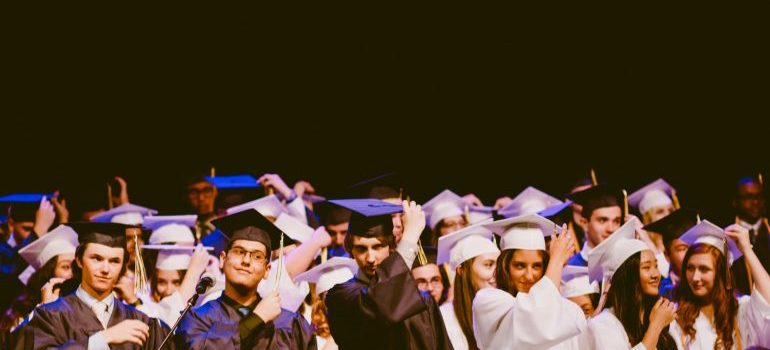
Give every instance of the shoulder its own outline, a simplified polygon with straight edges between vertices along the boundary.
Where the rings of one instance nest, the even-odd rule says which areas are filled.
[[[344,298],[349,295],[355,293],[360,289],[364,288],[364,285],[360,283],[354,278],[353,278],[345,282],[337,284],[330,289],[327,293],[326,298],[327,303],[334,303],[334,301],[340,298]]]
[[[614,314],[611,309],[604,309],[597,315],[593,317],[588,320],[588,324],[589,328],[602,328],[615,327],[620,326],[622,329],[622,325]]]
[[[503,307],[509,306],[515,303],[515,297],[505,291],[495,288],[485,288],[478,291],[472,302],[472,308],[474,313],[480,312],[485,313]]]
[[[34,311],[36,315],[43,314],[70,313],[74,308],[74,304],[77,303],[77,297],[73,293],[64,297],[61,297],[54,301],[46,304],[39,305]]]
[[[587,263],[583,258],[581,254],[574,254],[568,261],[568,265],[577,266],[587,266]]]
[[[275,329],[281,329],[292,330],[298,326],[301,327],[310,326],[301,314],[283,309],[279,315],[273,322]]]

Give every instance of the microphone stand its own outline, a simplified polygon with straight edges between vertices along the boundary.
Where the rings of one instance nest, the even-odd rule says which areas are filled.
[[[157,350],[161,350],[173,334],[179,325],[182,319],[189,310],[197,301],[201,293],[197,292],[189,299],[187,304],[184,310],[180,314],[180,315],[171,329]]]

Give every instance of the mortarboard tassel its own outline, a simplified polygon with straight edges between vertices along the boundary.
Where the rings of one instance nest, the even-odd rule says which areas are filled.
[[[284,238],[284,234],[285,233],[281,232],[280,244],[279,248],[278,267],[275,286],[274,285],[274,290],[278,290],[280,284],[282,273],[284,259],[283,261]]]
[[[577,244],[579,241],[577,238],[572,221],[570,220],[567,225],[567,228],[569,233],[572,237],[574,243],[575,242],[576,243],[574,246],[574,250],[576,254],[580,252],[581,247]]]
[[[328,249],[327,247],[323,247],[321,251],[321,262],[322,264],[326,262],[328,257],[327,258],[328,253]]]
[[[672,189],[671,191],[671,195],[673,203],[675,209],[680,209],[680,203],[678,197],[676,193],[676,190]]]
[[[759,173],[758,176],[758,181],[761,187],[762,185],[763,187],[763,177],[762,173]]]
[[[623,215],[624,213],[624,218],[627,218],[629,214],[629,208],[627,191],[624,188],[622,191],[623,195],[624,209]]]
[[[593,168],[592,167],[590,171],[591,177],[591,178],[593,186],[597,186],[598,184],[597,178],[595,172]]]
[[[210,169],[210,175],[211,177],[215,177],[216,175],[216,171],[214,166],[212,165]]]
[[[112,197],[112,188],[109,182],[108,184],[107,182],[108,205],[108,209],[112,209],[113,208]]]
[[[135,229],[134,236],[135,264],[134,268],[135,276],[134,285],[135,293],[140,294],[149,294],[146,271],[142,256],[142,251],[139,244],[138,234],[141,233],[141,229]]]
[[[420,240],[418,240],[418,259],[420,263],[421,267],[422,266],[426,265],[428,261],[425,253]]]
[[[700,224],[701,220],[700,216],[698,215],[700,214],[696,214],[696,224]]]
[[[466,205],[464,207],[464,215],[467,226],[471,224],[470,216],[469,207],[470,206]]]

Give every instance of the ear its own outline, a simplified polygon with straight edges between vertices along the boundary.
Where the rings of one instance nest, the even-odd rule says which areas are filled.
[[[583,228],[587,228],[588,224],[588,219],[581,215],[579,219],[579,223]]]
[[[271,267],[271,263],[267,263],[265,269],[265,273],[263,277],[263,280],[267,280],[269,276],[269,274]],[[280,272],[281,271],[277,272],[280,273]]]
[[[221,253],[220,251],[219,264],[219,268],[221,271],[224,267],[224,262],[226,258],[226,254],[223,250]]]

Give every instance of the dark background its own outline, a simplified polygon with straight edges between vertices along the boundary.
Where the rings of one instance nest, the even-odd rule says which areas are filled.
[[[414,199],[425,200],[447,187],[461,193],[476,192],[488,205],[501,195],[513,196],[529,184],[559,196],[576,176],[595,168],[600,179],[632,190],[662,176],[678,188],[682,204],[703,209],[707,217],[730,220],[729,203],[737,177],[768,171],[766,118],[769,80],[766,7],[665,4],[545,4],[537,9],[520,5],[400,4],[292,4],[280,9],[251,5],[188,3],[184,4],[103,6],[38,4],[33,8],[3,7],[2,136],[1,193],[62,189],[76,211],[106,202],[105,182],[115,174],[127,178],[132,201],[170,213],[184,213],[183,177],[214,165],[220,174],[277,172],[290,183],[302,178],[311,181],[321,195],[338,196],[353,182],[393,170],[409,179],[407,190]]]

